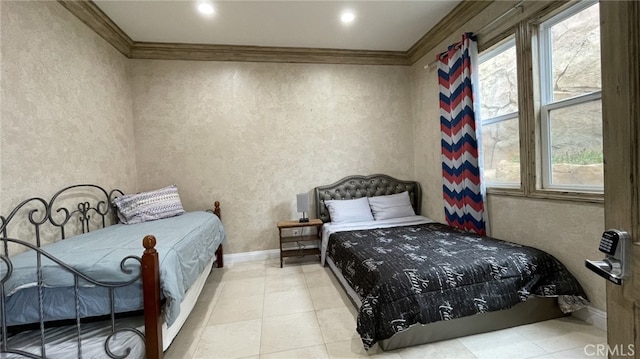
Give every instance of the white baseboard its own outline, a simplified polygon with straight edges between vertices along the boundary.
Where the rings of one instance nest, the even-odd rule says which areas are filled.
[[[262,260],[275,259],[279,259],[280,253],[280,249],[273,249],[271,250],[267,250],[247,252],[240,253],[226,254],[223,255],[224,263],[229,263],[229,264],[242,262]]]
[[[572,313],[572,315],[588,323],[593,325],[598,328],[605,331],[607,330],[607,316],[606,312],[590,306],[586,307]]]

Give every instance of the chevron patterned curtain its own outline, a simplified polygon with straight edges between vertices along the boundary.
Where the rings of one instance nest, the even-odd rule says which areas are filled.
[[[438,58],[438,73],[440,93],[440,110],[443,182],[443,194],[447,224],[457,228],[483,235],[487,234],[484,200],[484,189],[481,183],[481,175],[478,151],[479,146],[476,125],[473,89],[475,81],[477,65],[477,44],[471,33],[463,34],[462,42],[450,46],[447,52],[440,54]]]

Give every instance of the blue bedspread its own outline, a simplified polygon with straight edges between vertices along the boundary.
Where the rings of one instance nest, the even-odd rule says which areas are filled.
[[[150,233],[157,238],[156,249],[159,253],[161,290],[166,301],[164,313],[166,323],[170,326],[178,316],[185,292],[212,259],[217,248],[225,238],[223,226],[217,216],[206,212],[191,212],[180,216],[132,225],[119,224],[76,236],[42,247],[49,253],[95,280],[110,282],[123,282],[132,279],[132,275],[120,271],[120,261],[128,255],[142,256],[142,238]],[[10,296],[7,301],[7,319],[9,325],[39,322],[37,294],[36,257],[34,250],[10,258],[15,270],[5,286],[5,292]],[[73,296],[74,277],[51,260],[43,257],[43,280],[45,288],[45,320],[72,319],[76,317]],[[80,307],[81,317],[109,314],[108,290],[96,287],[85,281],[80,280],[82,302]],[[135,284],[115,290],[117,313],[143,309],[140,279]],[[135,274],[139,272],[139,262],[130,259],[127,264]]]

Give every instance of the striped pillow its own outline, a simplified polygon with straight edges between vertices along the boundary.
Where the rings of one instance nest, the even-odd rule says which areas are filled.
[[[125,195],[115,198],[114,203],[118,209],[117,214],[122,224],[133,224],[138,223],[176,216],[185,213],[179,196],[176,185],[172,185],[161,189],[130,195]]]

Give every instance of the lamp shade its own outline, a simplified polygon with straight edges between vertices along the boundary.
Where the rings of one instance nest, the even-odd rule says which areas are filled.
[[[297,212],[302,213],[302,212],[307,213],[309,212],[309,194],[307,193],[299,193],[301,194],[297,194]]]

